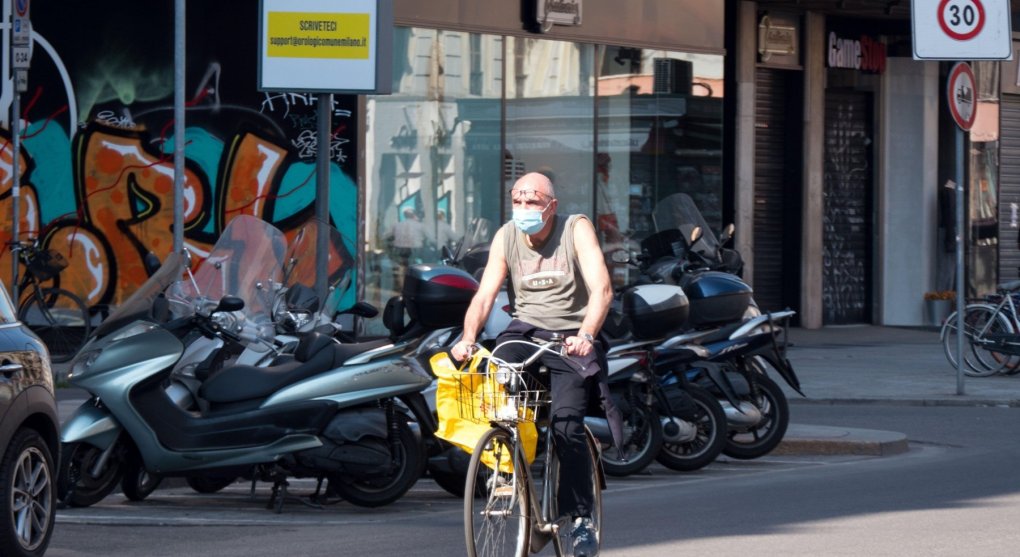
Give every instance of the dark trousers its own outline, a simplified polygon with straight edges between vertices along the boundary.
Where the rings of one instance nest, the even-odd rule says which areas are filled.
[[[546,353],[529,371],[549,389],[551,400],[550,428],[556,453],[560,463],[559,489],[557,494],[559,515],[572,517],[590,516],[593,503],[592,475],[591,464],[583,422],[592,393],[596,391],[598,375],[585,378],[569,367],[557,356]],[[514,344],[495,350],[496,356],[509,362],[523,362],[536,350],[522,344]],[[530,340],[527,336],[514,333],[503,333],[497,339],[497,346],[509,340]],[[545,374],[538,373],[537,369],[541,364],[549,369]]]

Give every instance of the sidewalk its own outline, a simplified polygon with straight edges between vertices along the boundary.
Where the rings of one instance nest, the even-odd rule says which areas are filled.
[[[806,397],[802,397],[779,380],[791,404],[898,404],[936,406],[997,406],[1020,407],[1020,376],[963,377],[962,394],[958,394],[957,370],[945,357],[938,331],[931,329],[906,328],[858,325],[854,326],[831,326],[816,330],[790,329],[788,357],[797,374]],[[791,423],[783,442],[774,454],[858,454],[881,455],[896,454],[908,450],[906,436],[898,432],[825,427]]]
[[[927,405],[1005,406],[1020,407],[1020,376],[963,377],[963,394],[958,394],[957,369],[947,361],[937,330],[860,325],[856,326],[831,326],[813,330],[793,328],[789,331],[790,347],[788,357],[800,380],[806,399],[787,388],[791,402],[836,403],[889,403]]]

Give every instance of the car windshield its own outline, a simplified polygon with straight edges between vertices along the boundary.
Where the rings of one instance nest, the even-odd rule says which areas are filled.
[[[289,289],[297,285],[305,286],[314,292],[320,302],[319,307],[324,315],[331,319],[336,312],[342,296],[350,284],[353,265],[340,232],[329,224],[313,218],[299,229],[288,245],[284,259],[284,284]],[[324,265],[320,270],[316,253],[326,253],[327,257]]]

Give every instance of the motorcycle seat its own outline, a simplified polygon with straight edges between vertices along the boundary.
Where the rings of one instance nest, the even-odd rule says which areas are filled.
[[[296,350],[294,359],[266,367],[239,365],[224,368],[204,382],[199,391],[199,396],[211,403],[218,404],[238,402],[265,398],[286,386],[340,366],[347,360],[355,356],[388,344],[390,340],[384,339],[352,344],[340,344],[319,333],[312,333],[308,336],[320,336],[324,338],[303,339]]]

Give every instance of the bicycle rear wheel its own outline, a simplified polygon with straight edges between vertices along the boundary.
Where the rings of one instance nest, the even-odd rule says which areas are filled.
[[[33,291],[22,303],[18,312],[19,320],[35,332],[46,345],[50,353],[50,357],[53,362],[60,363],[69,361],[85,343],[91,328],[86,306],[78,297],[66,290],[58,288],[46,288]]]
[[[513,438],[507,430],[493,427],[483,435],[475,447],[469,464],[464,492],[464,513],[465,537],[468,557],[499,557],[506,556],[525,557],[528,553],[532,518],[530,514],[529,487],[526,477],[527,465],[518,455]],[[482,459],[483,455],[491,457],[490,466]]]
[[[991,350],[982,345],[982,339],[997,335],[1011,335],[1015,333],[1009,319],[1004,315],[996,311],[995,307],[987,304],[971,304],[964,309],[963,368],[965,375],[976,377],[991,376],[1005,369],[1015,357],[1004,353]],[[952,366],[956,366],[958,361],[957,330],[957,315],[954,311],[946,320],[940,334],[946,356]]]

